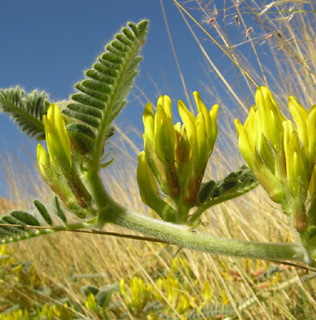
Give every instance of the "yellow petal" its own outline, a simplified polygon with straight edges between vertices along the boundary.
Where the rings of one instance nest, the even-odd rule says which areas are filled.
[[[236,129],[238,134],[239,140],[239,147],[242,154],[244,158],[248,165],[252,168],[254,168],[254,157],[255,149],[253,149],[249,142],[248,135],[248,134],[244,127],[238,119],[235,120]]]
[[[157,155],[164,164],[166,160],[170,163],[172,163],[174,159],[174,152],[176,140],[176,136],[174,127],[171,119],[167,115],[163,106],[159,104],[157,107],[155,119],[155,125],[154,140],[155,148]]]
[[[41,173],[44,178],[46,178],[48,168],[50,171],[50,163],[49,156],[47,152],[44,147],[40,144],[38,144],[37,147],[37,162]]]
[[[256,105],[258,109],[260,125],[261,130],[267,139],[272,145],[277,152],[281,151],[280,150],[280,145],[282,133],[282,123],[285,119],[281,113],[276,103],[270,90],[264,87],[259,87],[256,92],[255,101],[256,99]]]
[[[284,150],[286,161],[287,174],[289,171],[288,166],[290,161],[288,160],[291,158],[292,154],[291,155],[291,150],[289,150],[291,138],[293,133],[295,130],[293,123],[289,120],[288,120],[283,123],[284,137]]]
[[[308,185],[310,173],[307,174],[307,166],[305,153],[301,146],[298,136],[297,131],[293,130],[290,136],[289,140],[289,144],[287,148],[286,158],[287,172],[288,183],[291,188],[293,195],[297,195],[304,194]]]
[[[207,163],[209,153],[211,150],[212,146],[209,145],[206,132],[206,123],[205,118],[203,113],[199,113],[197,117],[197,139],[198,159],[198,164],[201,171],[205,169],[206,161]]]
[[[162,161],[164,161],[165,157],[165,139],[164,122],[166,122],[166,115],[164,110],[162,106],[159,104],[157,106],[155,118],[155,124],[154,141],[154,145],[158,158]]]
[[[195,100],[199,113],[202,113],[204,116],[205,124],[206,128],[210,128],[210,130],[212,125],[211,121],[211,117],[210,114],[208,110],[201,99],[199,92],[195,91],[193,93]]]
[[[168,118],[172,120],[172,114],[171,107],[172,109],[171,99],[166,95],[162,96],[160,96],[157,102],[157,105],[161,105],[163,108]]]
[[[143,150],[142,152],[140,152],[138,156],[138,160],[137,179],[139,187],[141,197],[144,203],[149,205],[155,197],[159,194],[159,190],[158,185],[151,170],[150,169],[147,163],[145,153]]]
[[[308,138],[308,155],[309,163],[311,164],[315,162],[316,150],[316,105],[312,106],[311,110],[308,116],[306,123]]]
[[[151,169],[148,164],[146,157],[145,151],[141,151],[138,156],[137,179],[138,187],[139,185],[139,190],[142,201],[156,211],[159,215],[163,216],[166,212],[165,211],[169,207],[160,197],[158,184]]]
[[[178,103],[178,107],[179,113],[184,125],[187,135],[189,142],[193,152],[194,154],[196,151],[197,146],[196,133],[196,121],[194,116],[187,108],[181,99]]]
[[[54,103],[52,104],[53,108],[54,116],[54,121],[59,139],[63,149],[68,159],[68,161],[71,167],[71,155],[70,140],[67,132],[65,123],[62,117],[62,114],[58,106]]]
[[[296,124],[299,137],[303,145],[306,150],[308,147],[308,142],[306,124],[308,117],[308,111],[297,101],[296,97],[290,95],[289,100],[289,108],[292,115],[294,119]]]
[[[214,142],[212,143],[214,144],[216,140],[218,133],[217,119],[219,108],[219,107],[216,103],[215,106],[214,104],[209,112],[211,119],[211,129],[209,137],[210,136],[211,136]]]
[[[252,150],[254,150],[256,145],[256,140],[258,136],[259,140],[261,136],[261,131],[260,124],[258,120],[258,115],[257,111],[256,106],[252,106],[250,110],[247,118],[244,125],[245,130],[248,132],[248,138],[251,149]]]
[[[152,106],[151,102],[147,103],[144,109],[143,116],[143,122],[144,126],[145,134],[151,141],[154,141],[154,114]]]
[[[48,109],[47,116],[43,115],[43,119],[45,131],[45,135],[48,149],[51,160],[55,167],[59,167],[61,165],[64,170],[69,171],[72,164],[70,142],[69,137],[66,128],[61,112],[57,105],[53,103]]]
[[[260,157],[263,161],[267,168],[275,175],[279,174],[278,173],[277,157],[276,156],[273,149],[272,150],[271,145],[267,140],[263,133],[261,131],[261,136],[259,140],[258,138],[257,146]],[[248,136],[249,138],[249,133]]]
[[[316,194],[315,195],[316,187],[316,166],[314,165],[310,181],[309,186],[309,192],[313,202],[314,200],[315,202],[315,198]]]

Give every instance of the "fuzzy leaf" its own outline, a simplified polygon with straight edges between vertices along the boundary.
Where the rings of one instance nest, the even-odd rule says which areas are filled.
[[[0,110],[5,113],[8,113],[12,119],[16,122],[23,132],[32,137],[35,137],[37,140],[41,140],[45,139],[45,134],[42,119],[44,114],[45,115],[50,104],[48,100],[48,97],[45,92],[39,92],[35,90],[27,95],[23,92],[25,91],[18,87],[13,88],[0,90]]]
[[[199,195],[200,204],[210,201],[211,202],[215,202],[217,203],[229,200],[240,196],[257,187],[259,183],[256,178],[251,171],[247,166],[243,166],[236,171],[231,173],[226,177],[222,180],[218,182],[212,180],[206,183],[202,184]]]
[[[39,221],[31,214],[27,212],[23,211],[13,211],[9,214],[5,215],[1,217],[0,224],[2,224],[0,227],[0,243],[7,243],[19,241],[27,239],[41,235],[48,232],[45,230],[37,230],[29,227],[34,226],[40,226]]]
[[[23,211],[12,211],[11,213],[1,216],[0,223],[0,244],[9,243],[15,242],[52,233],[69,229],[74,229],[73,225],[69,225],[65,226],[67,220],[65,215],[61,208],[57,197],[54,197],[53,205],[55,213],[63,223],[63,225],[54,226],[54,229],[52,229],[53,223],[52,215],[48,211],[46,207],[38,200],[34,200],[33,202],[37,210],[47,224],[42,225],[38,219],[33,214]],[[75,229],[81,229],[85,227],[80,225],[79,226],[77,222]]]
[[[73,146],[83,154],[88,154],[91,161],[99,161],[104,151],[104,145],[105,141],[110,135],[112,129],[111,122],[115,119],[126,103],[125,99],[130,90],[135,77],[137,74],[137,68],[141,59],[138,55],[145,42],[147,30],[148,21],[144,20],[136,25],[132,23],[128,23],[129,28],[124,27],[121,32],[115,35],[113,40],[105,46],[106,50],[97,60],[93,65],[91,69],[85,72],[86,78],[74,86],[80,91],[70,97],[72,100],[63,111],[68,120],[67,131],[68,129]]]
[[[56,216],[65,224],[67,224],[67,219],[60,205],[58,198],[55,196],[53,199],[53,209]]]
[[[53,222],[52,219],[49,214],[45,206],[38,200],[34,200],[33,202],[36,208],[42,217],[48,225],[52,226]]]
[[[38,220],[32,215],[26,212],[22,211],[13,211],[12,213],[11,211],[11,216],[12,216],[18,220],[22,223],[26,225],[36,226],[40,226],[40,224]]]

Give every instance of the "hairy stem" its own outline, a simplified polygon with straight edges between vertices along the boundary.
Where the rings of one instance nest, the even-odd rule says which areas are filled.
[[[101,178],[97,170],[94,170],[87,173],[86,178],[86,182],[89,190],[97,207],[99,211],[98,214],[98,227],[102,227],[108,220],[108,216],[112,215],[115,216],[121,213],[125,213],[125,209],[115,202],[110,196],[106,190]]]
[[[311,262],[305,248],[299,244],[275,243],[270,243],[248,242],[215,237],[192,230],[187,226],[181,226],[151,218],[146,216],[130,212],[118,205],[109,195],[105,189],[101,179],[97,172],[90,172],[87,178],[88,185],[95,202],[99,209],[99,226],[101,227],[106,223],[112,223],[156,238],[181,247],[201,251],[217,254],[268,260],[284,260],[295,261],[310,264]]]
[[[180,226],[154,219],[141,215],[125,211],[125,212],[118,215],[108,215],[109,222],[133,230],[158,238],[179,246],[185,248],[217,254],[268,260],[283,260],[298,261],[303,263],[310,264],[310,260],[303,246],[299,244],[271,243],[248,242],[214,237],[191,230],[185,226]]]

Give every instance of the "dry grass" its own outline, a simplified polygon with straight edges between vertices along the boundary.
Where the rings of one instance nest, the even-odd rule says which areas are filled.
[[[66,292],[71,301],[80,303],[83,307],[78,316],[96,317],[83,304],[84,298],[80,292],[81,286],[89,284],[100,286],[119,282],[122,277],[128,282],[134,276],[144,279],[146,283],[155,285],[158,278],[177,273],[177,277],[182,279],[182,289],[190,294],[197,307],[206,299],[204,292],[205,282],[209,283],[212,293],[211,304],[214,308],[221,304],[219,315],[225,317],[225,305],[231,304],[235,314],[230,319],[311,319],[316,317],[315,286],[312,281],[305,282],[301,280],[305,272],[292,267],[278,266],[278,272],[264,279],[259,278],[260,272],[266,270],[270,264],[260,261],[250,261],[246,259],[214,256],[209,254],[190,251],[153,243],[95,235],[84,235],[73,233],[64,233],[34,239],[10,245],[17,261],[31,260],[39,277]],[[217,86],[212,85],[213,79],[203,85],[210,96],[217,98],[222,110],[218,148],[213,153],[207,176],[217,179],[222,178],[232,170],[237,169],[243,162],[239,156],[235,131],[231,124],[234,117],[244,118],[250,105],[255,88],[253,83],[268,85],[285,111],[287,98],[290,94],[294,94],[304,106],[310,106],[316,103],[315,72],[316,68],[315,13],[300,12],[303,10],[316,10],[311,2],[301,1],[272,1],[263,6],[247,0],[237,7],[237,1],[224,1],[224,7],[218,8],[219,14],[213,22],[208,22],[214,16],[214,6],[207,1],[181,1],[184,7],[201,25],[197,26],[185,12],[180,9],[206,58],[205,71],[217,76],[228,95],[224,98],[217,93]],[[240,198],[217,206],[204,214],[205,225],[199,228],[204,232],[223,237],[259,241],[297,241],[297,237],[279,208],[270,202],[261,187]],[[137,149],[124,133],[120,132],[114,144],[117,149],[117,159],[108,173],[103,177],[114,198],[129,209],[146,214],[146,209],[139,199],[135,175]],[[25,180],[16,180],[13,174],[8,180],[11,195],[18,207],[25,208],[31,194],[37,193],[42,200],[49,199],[49,193],[45,186],[38,184],[38,177],[30,170]],[[210,43],[201,40],[200,26],[211,35],[233,63],[231,68],[222,70],[213,63],[214,46],[209,50]],[[252,26],[251,21],[258,28],[255,35],[250,34],[245,38],[232,38],[230,33],[238,34]],[[114,301],[122,301],[124,310],[125,299],[119,294],[115,294]],[[238,32],[230,30],[236,22],[236,14],[239,20]],[[182,319],[179,313],[174,311],[174,319]],[[126,312],[126,319],[133,319],[131,313]],[[217,317],[208,317],[201,315],[201,319],[209,319]],[[128,231],[115,228],[119,233]],[[235,77],[227,76],[233,72]],[[235,109],[228,108],[233,104]],[[31,192],[20,192],[27,189]],[[265,40],[271,34],[271,38]]]

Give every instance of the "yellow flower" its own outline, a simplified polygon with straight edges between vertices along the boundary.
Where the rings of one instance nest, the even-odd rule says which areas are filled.
[[[159,213],[164,220],[169,220],[169,216],[174,214],[172,208],[164,201],[160,197],[158,184],[146,160],[145,151],[141,151],[138,156],[137,181],[141,198],[144,203],[153,209],[158,213]]]
[[[144,129],[144,144],[146,156],[142,154],[139,158],[139,168],[145,168],[143,162],[147,161],[148,170],[152,171],[152,176],[159,184],[162,191],[177,203],[183,202],[188,208],[194,206],[197,202],[199,190],[208,159],[210,156],[216,140],[218,131],[216,122],[218,111],[218,107],[216,104],[209,112],[203,103],[198,92],[193,93],[197,105],[198,113],[197,118],[188,110],[183,101],[178,101],[178,110],[184,125],[179,124],[173,125],[171,106],[171,99],[167,96],[161,96],[157,102],[156,114],[154,114],[152,104],[148,103],[145,107],[143,117]],[[148,182],[148,186],[153,184]],[[150,188],[146,188],[148,193]],[[143,181],[142,186],[146,185]]]
[[[70,142],[64,121],[60,110],[58,106],[54,103],[50,105],[47,114],[47,116],[43,115],[43,119],[45,131],[45,135],[50,158],[53,165],[57,168],[61,168],[67,172],[70,172],[72,164]]]
[[[316,146],[316,108],[314,107],[309,112],[297,102],[296,98],[292,96],[289,97],[289,108],[295,122],[296,127],[291,120],[285,118],[279,109],[270,90],[264,87],[258,87],[255,98],[257,104],[251,108],[247,119],[244,126],[236,118],[235,122],[239,138],[239,145],[241,152],[249,167],[253,170],[259,181],[268,193],[272,200],[281,203],[285,211],[293,217],[295,216],[297,224],[297,228],[304,228],[306,216],[305,215],[305,204],[315,162]],[[310,191],[315,189],[310,186]]]

